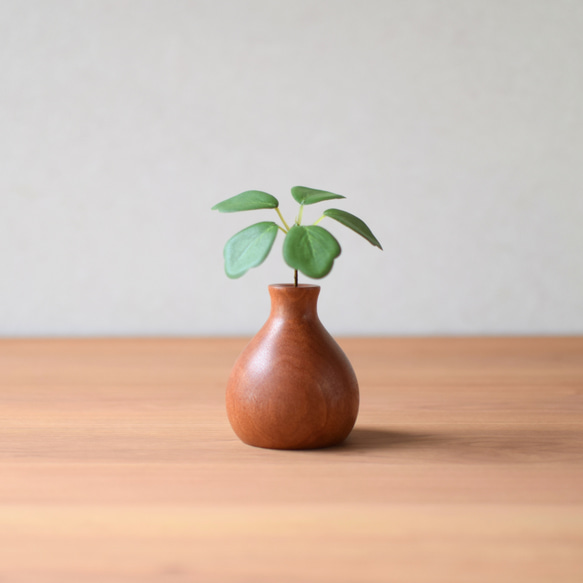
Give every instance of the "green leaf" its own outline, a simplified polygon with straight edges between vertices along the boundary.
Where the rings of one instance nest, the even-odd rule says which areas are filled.
[[[224,249],[225,271],[228,277],[235,279],[240,277],[245,274],[248,270],[261,264],[268,255],[273,245],[278,231],[278,227],[276,223],[270,221],[257,223],[237,233],[226,242]]]
[[[341,253],[341,247],[332,234],[322,227],[312,225],[308,226],[302,226],[294,225],[286,235],[283,246],[283,256],[289,266],[300,271],[306,276],[317,279],[322,278],[328,274],[332,268],[334,261]]]
[[[296,186],[291,189],[292,197],[300,204],[308,205],[331,199],[341,199],[345,198],[344,196],[325,191],[300,186]]]
[[[265,192],[254,190],[249,190],[221,202],[213,206],[211,210],[217,210],[220,212],[234,212],[279,207],[279,202],[275,197]]]
[[[354,215],[345,211],[337,209],[328,209],[322,214],[337,221],[351,229],[366,239],[368,242],[382,250],[382,246],[381,245],[369,228],[363,221]]]

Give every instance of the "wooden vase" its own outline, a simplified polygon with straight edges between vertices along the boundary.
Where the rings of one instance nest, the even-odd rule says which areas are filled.
[[[350,434],[356,420],[359,404],[359,391],[356,376],[346,355],[320,322],[317,312],[317,302],[320,286],[306,284],[297,286],[278,284],[269,286],[271,301],[271,312],[265,324],[242,352],[235,364],[228,382],[226,397],[227,414],[234,431],[243,442],[253,446],[277,449],[306,449],[326,447],[340,443]]]

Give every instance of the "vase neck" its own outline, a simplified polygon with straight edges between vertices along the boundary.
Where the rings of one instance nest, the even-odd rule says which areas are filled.
[[[271,318],[283,318],[287,319],[302,318],[313,318],[318,319],[317,312],[317,301],[320,290],[320,287],[316,285],[305,284],[297,286],[290,284],[276,284],[268,286],[271,299]]]

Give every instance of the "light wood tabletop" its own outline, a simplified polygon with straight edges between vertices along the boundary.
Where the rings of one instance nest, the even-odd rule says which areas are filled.
[[[227,376],[245,339],[164,339],[0,340],[0,583],[160,582],[306,582],[581,583],[583,579],[583,338],[552,338],[346,339],[340,341],[360,380],[361,405],[356,427],[344,446],[315,451],[277,451],[247,447],[234,436],[226,417],[223,398]]]

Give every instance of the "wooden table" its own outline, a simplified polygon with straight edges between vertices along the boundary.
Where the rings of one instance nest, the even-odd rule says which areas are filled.
[[[243,339],[97,340],[0,340],[0,583],[161,582],[396,582],[581,583],[583,579],[583,338],[477,339],[347,339],[340,342],[352,361],[361,384],[361,410],[355,430],[344,446],[326,450],[295,452],[254,449],[239,442],[228,425],[223,404],[225,382],[234,359],[245,343]]]

